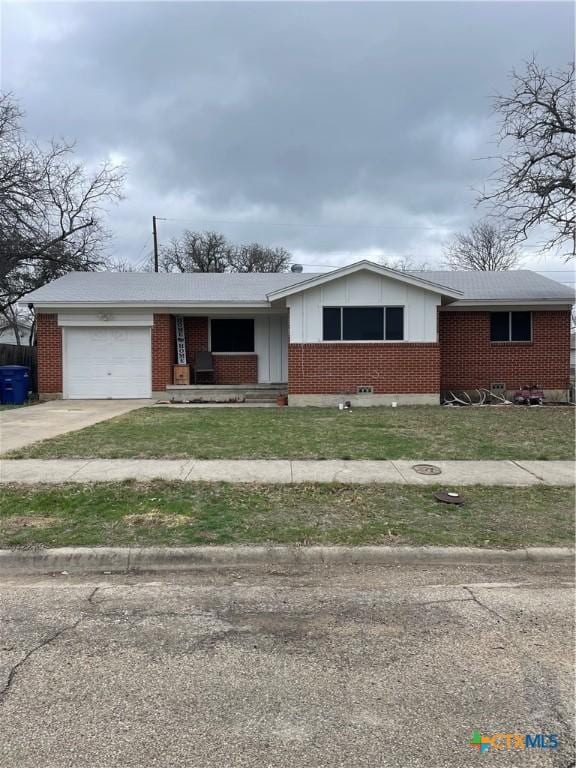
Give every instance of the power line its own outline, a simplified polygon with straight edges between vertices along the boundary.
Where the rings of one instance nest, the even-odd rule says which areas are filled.
[[[296,260],[290,262],[290,264],[298,264],[302,266],[318,268],[318,267],[329,268],[336,268],[344,266],[347,266],[347,263],[333,264],[329,263],[319,264],[314,264]],[[572,274],[575,270],[570,269],[566,270],[550,269],[545,269],[541,270],[537,269],[533,269],[529,271],[534,271],[540,273],[565,273]],[[432,268],[419,269],[415,268],[414,270],[407,270],[410,271],[429,272],[446,271],[448,272],[453,270],[432,269]],[[413,258],[437,258],[437,255],[421,255],[419,254]],[[399,254],[399,255],[390,257],[391,259],[400,258],[407,255]]]
[[[134,263],[135,269],[140,269],[149,263],[150,256],[149,252],[145,254],[142,259],[142,255],[149,244],[153,235],[150,233],[146,239],[143,245],[139,251]]]
[[[415,226],[387,225],[353,224],[294,223],[270,222],[245,221],[235,220],[219,220],[193,219],[169,217],[155,217],[159,220],[169,221],[190,222],[201,224],[219,224],[259,226],[263,227],[270,226],[290,228],[326,228],[377,229],[420,230],[434,231],[443,230],[453,231],[452,227],[445,225],[440,225],[431,227]]]
[[[352,224],[324,223],[300,222],[300,223],[264,222],[240,220],[169,217],[155,216],[155,220],[193,223],[207,225],[219,224],[289,228],[296,229],[301,228],[346,229],[396,230],[405,231],[430,231],[437,232],[443,230],[450,232],[456,231],[453,227],[445,224],[440,224],[436,226],[398,225]],[[525,244],[520,247],[523,249],[540,249],[544,247],[545,243],[539,244]],[[419,258],[436,258],[436,257],[419,255]]]
[[[140,250],[137,255],[136,259],[139,260],[146,247],[147,247],[152,237],[152,234],[149,234]]]

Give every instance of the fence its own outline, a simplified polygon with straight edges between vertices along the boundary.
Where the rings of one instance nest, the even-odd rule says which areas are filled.
[[[33,392],[37,392],[37,358],[36,347],[7,344],[0,344],[0,365],[22,365],[27,366],[31,369],[30,382],[30,387]]]

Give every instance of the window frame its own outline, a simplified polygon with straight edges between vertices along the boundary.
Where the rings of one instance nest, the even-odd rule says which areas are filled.
[[[252,355],[256,354],[256,326],[254,317],[236,316],[223,316],[221,317],[210,317],[208,325],[208,350],[214,355],[228,355],[232,356],[245,355]],[[214,320],[219,321],[223,320],[236,322],[239,320],[248,320],[252,321],[253,333],[253,347],[252,351],[216,351],[212,349],[213,334],[212,331],[212,324]]]
[[[533,310],[495,310],[490,312],[490,344],[533,344]],[[530,339],[512,339],[512,314],[529,314],[530,332]],[[508,314],[508,339],[496,340],[492,338],[492,314]]]
[[[406,341],[405,336],[405,305],[393,304],[395,305],[322,305],[322,343],[342,344],[349,344],[402,343]],[[382,316],[383,338],[367,340],[359,339],[344,339],[344,309],[382,309]],[[340,339],[324,339],[324,309],[336,309],[340,310]],[[402,309],[402,339],[387,339],[386,312],[387,309]]]

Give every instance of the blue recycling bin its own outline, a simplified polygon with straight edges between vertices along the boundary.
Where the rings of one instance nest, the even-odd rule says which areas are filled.
[[[30,369],[26,366],[14,365],[5,365],[0,367],[0,401],[5,404],[21,405],[25,403],[28,397]]]

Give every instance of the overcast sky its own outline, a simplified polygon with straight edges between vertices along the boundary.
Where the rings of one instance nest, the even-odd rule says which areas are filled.
[[[179,234],[183,228],[223,230],[233,241],[256,241],[288,247],[304,265],[347,263],[358,258],[405,254],[438,267],[442,241],[483,214],[474,208],[474,190],[489,174],[495,127],[490,98],[495,91],[507,91],[509,72],[535,53],[540,64],[563,67],[573,56],[574,11],[571,2],[496,2],[250,3],[151,2],[3,3],[1,88],[12,91],[27,113],[26,128],[36,138],[59,136],[77,140],[77,152],[89,163],[107,157],[123,161],[128,171],[126,197],[110,215],[114,255],[136,262],[150,252],[151,215],[188,220],[159,222],[161,242]],[[558,262],[532,258],[526,263],[539,269],[565,266]]]

